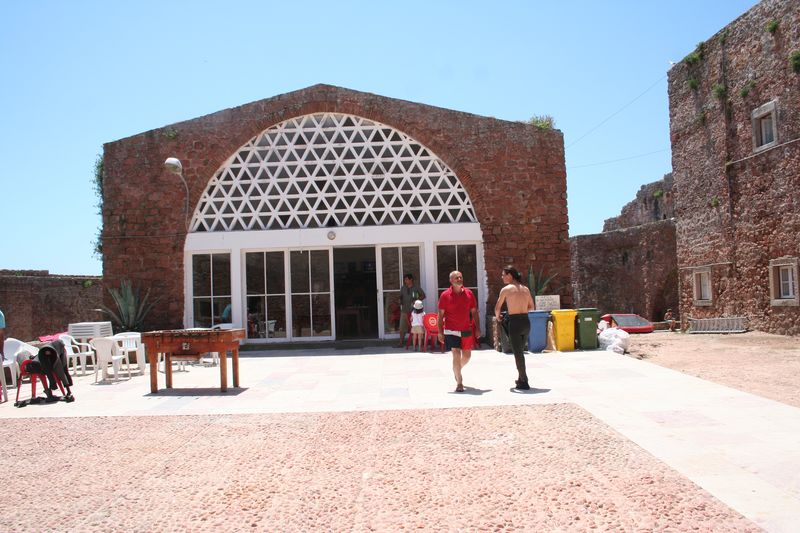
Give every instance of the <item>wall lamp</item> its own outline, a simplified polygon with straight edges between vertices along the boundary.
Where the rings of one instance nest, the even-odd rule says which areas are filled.
[[[189,192],[188,185],[183,175],[183,169],[181,161],[174,157],[170,157],[165,160],[164,165],[167,171],[168,171],[179,176],[184,186],[185,190],[184,219],[185,230],[188,232],[189,226]]]

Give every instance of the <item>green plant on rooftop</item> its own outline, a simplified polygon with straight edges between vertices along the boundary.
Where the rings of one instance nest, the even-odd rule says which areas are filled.
[[[530,124],[538,128],[543,129],[553,129],[555,126],[555,121],[553,117],[549,115],[534,115],[528,120],[528,124]]]

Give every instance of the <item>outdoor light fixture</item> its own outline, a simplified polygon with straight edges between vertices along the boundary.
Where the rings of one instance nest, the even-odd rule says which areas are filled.
[[[170,172],[179,176],[185,188],[184,222],[186,231],[188,232],[189,224],[189,192],[188,185],[183,175],[183,169],[181,161],[174,157],[168,157],[164,163],[164,167]]]
[[[329,231],[327,234],[327,238],[330,240],[334,240],[336,237],[336,233],[333,231]]]

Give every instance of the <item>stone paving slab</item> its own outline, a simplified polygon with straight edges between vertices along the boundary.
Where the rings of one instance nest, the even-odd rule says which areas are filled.
[[[800,409],[709,382],[642,361],[603,352],[554,353],[528,357],[534,392],[525,395],[511,390],[515,373],[513,357],[488,350],[476,352],[465,372],[466,394],[455,394],[449,355],[420,354],[380,348],[346,353],[334,350],[249,356],[241,359],[241,389],[231,389],[223,395],[218,389],[218,368],[194,366],[174,376],[175,389],[150,395],[148,375],[95,385],[93,374],[78,379],[75,388],[76,402],[15,408],[9,404],[0,404],[0,418],[15,419],[121,416],[145,419],[179,415],[214,415],[300,413],[343,413],[357,411],[432,410],[523,406],[545,407],[551,404],[574,404],[766,530],[794,532],[800,517]],[[557,436],[559,427],[550,429]]]
[[[6,491],[0,531],[387,531],[410,530],[443,531],[759,531],[757,526],[574,404],[353,412],[191,416],[30,419],[5,420],[5,430],[40,452],[0,455],[0,469],[23,472],[29,483],[19,483],[17,491]],[[39,498],[43,509],[31,511],[31,497]]]

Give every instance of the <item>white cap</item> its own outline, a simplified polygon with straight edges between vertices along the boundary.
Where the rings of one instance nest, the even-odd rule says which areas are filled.
[[[416,300],[413,305],[414,308],[417,309],[423,309],[423,302],[420,300]]]

